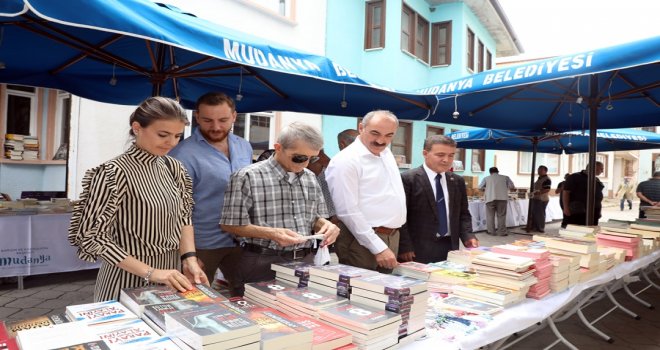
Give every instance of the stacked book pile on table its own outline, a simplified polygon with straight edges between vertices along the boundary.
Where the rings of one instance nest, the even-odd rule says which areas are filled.
[[[276,280],[250,283],[245,284],[245,290],[244,295],[245,299],[249,300],[262,305],[270,307],[277,307],[277,293],[281,291],[295,290],[296,286]]]
[[[578,259],[580,267],[580,273],[579,282],[584,281],[594,277],[606,270],[605,265],[601,266],[601,260],[600,255],[597,250],[596,242],[558,237],[553,237],[545,235],[534,235],[532,240],[544,242],[546,246],[551,253],[556,255],[570,257],[574,259]]]
[[[335,294],[342,297],[349,298],[351,291],[351,279],[378,274],[378,272],[348,265],[340,264],[336,264],[334,265],[314,266],[309,269],[310,278],[309,285],[312,288],[324,291],[328,293]]]
[[[5,134],[4,150],[6,159],[17,160],[34,160],[38,159],[39,149],[39,145],[38,138],[34,136],[8,133],[9,134]]]
[[[304,287],[308,286],[309,276],[309,268],[315,265],[300,261],[293,261],[291,262],[277,263],[271,264],[271,270],[275,271],[277,280],[298,286],[296,287]]]
[[[529,290],[526,295],[526,296],[531,298],[540,299],[549,294],[551,290],[550,285],[553,271],[553,267],[549,260],[550,252],[546,249],[538,248],[531,243],[523,243],[519,242],[518,244],[510,244],[493,246],[491,249],[492,252],[508,255],[524,257],[530,258],[534,260],[532,267],[534,270],[533,274],[537,279],[537,283],[531,285]]]

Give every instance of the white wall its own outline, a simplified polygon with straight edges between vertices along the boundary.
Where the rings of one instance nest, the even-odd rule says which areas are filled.
[[[124,152],[130,146],[129,135],[129,116],[135,110],[135,106],[130,106],[107,104],[72,96],[71,125],[71,142],[69,158],[69,176],[67,180],[69,185],[69,198],[77,199],[82,190],[81,182],[86,171]]]

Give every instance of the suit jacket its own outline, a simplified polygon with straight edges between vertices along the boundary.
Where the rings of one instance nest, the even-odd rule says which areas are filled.
[[[399,254],[414,251],[418,261],[440,261],[434,259],[438,256],[446,256],[446,252],[439,252],[439,240],[436,236],[439,224],[434,193],[431,184],[423,166],[402,173],[402,179],[406,196],[407,210],[407,221],[400,230]],[[449,210],[449,231],[451,238],[451,247],[453,251],[459,249],[459,238],[464,242],[475,237],[472,233],[472,221],[468,206],[465,181],[462,177],[451,172],[446,172]]]

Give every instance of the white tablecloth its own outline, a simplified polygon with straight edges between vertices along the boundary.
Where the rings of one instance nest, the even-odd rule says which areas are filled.
[[[554,293],[540,300],[532,299],[526,299],[522,302],[513,306],[505,308],[501,313],[497,314],[491,322],[484,328],[450,343],[433,337],[418,341],[402,348],[405,349],[475,349],[495,342],[507,336],[525,329],[549,317],[580,295],[584,291],[595,286],[601,285],[622,277],[647,266],[660,258],[660,250],[634,261],[620,264],[598,276],[584,282],[575,285],[560,293]]]
[[[529,203],[529,199],[512,199],[508,201],[506,224],[507,227],[514,227],[526,225]],[[478,200],[476,201],[469,201],[468,205],[472,218],[472,224],[474,232],[486,230],[486,204],[482,201]],[[550,197],[550,201],[546,209],[546,222],[549,222],[562,219],[562,211],[559,205],[559,197]]]
[[[21,215],[13,216],[0,216],[0,277],[21,276],[60,272],[74,271],[99,267],[99,263],[88,263],[78,259],[75,248],[70,245],[67,239],[68,230],[71,214],[65,213],[63,214]]]

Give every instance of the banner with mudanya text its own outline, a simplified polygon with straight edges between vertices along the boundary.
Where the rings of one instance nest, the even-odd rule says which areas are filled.
[[[0,216],[0,268],[0,277],[23,276],[97,268],[100,263],[88,263],[78,259],[75,247],[71,247],[66,237],[71,214],[61,214]]]

